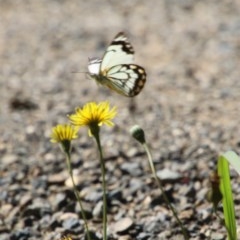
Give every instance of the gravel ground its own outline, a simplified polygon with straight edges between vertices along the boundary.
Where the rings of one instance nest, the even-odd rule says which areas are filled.
[[[57,146],[50,143],[49,138],[53,125],[67,122],[66,115],[87,102],[107,100],[119,109],[114,128],[103,127],[101,133],[102,143],[106,160],[109,210],[108,217],[109,235],[111,239],[126,240],[135,239],[139,240],[182,239],[179,227],[163,200],[151,175],[146,157],[142,148],[128,133],[131,125],[138,124],[144,127],[147,140],[151,148],[158,173],[164,184],[166,191],[177,210],[192,239],[226,239],[226,232],[214,215],[210,214],[213,206],[204,199],[209,186],[209,176],[215,168],[218,154],[231,149],[240,153],[239,105],[240,93],[240,2],[236,0],[200,1],[195,0],[135,1],[117,1],[17,0],[0,0],[0,154],[0,240],[33,239],[56,240],[65,234],[71,234],[74,239],[83,239],[83,221],[79,217],[80,212],[70,185],[64,157]],[[133,99],[126,98],[97,85],[83,74],[73,72],[80,71],[84,72],[87,68],[88,57],[101,56],[111,40],[119,31],[125,31],[134,47],[136,62],[147,70],[147,83],[140,95]],[[98,154],[94,140],[87,135],[87,131],[81,130],[79,140],[75,141],[72,157],[74,172],[89,220],[90,229],[96,234],[96,239],[101,238],[101,215],[102,197]],[[232,171],[232,179],[238,225],[240,223],[240,200],[239,177]]]

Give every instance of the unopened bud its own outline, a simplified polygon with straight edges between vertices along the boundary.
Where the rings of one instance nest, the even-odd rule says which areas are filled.
[[[143,129],[138,125],[134,125],[136,126],[133,126],[130,130],[131,135],[138,141],[142,144],[144,144],[146,142],[145,139],[145,135]]]

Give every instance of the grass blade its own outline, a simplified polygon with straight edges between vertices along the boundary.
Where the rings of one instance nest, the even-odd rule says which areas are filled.
[[[225,157],[225,158],[230,164],[239,175],[240,175],[240,157],[233,151],[227,151],[227,152],[222,155]]]
[[[228,233],[228,240],[237,240],[236,228],[236,224],[234,206],[232,195],[232,191],[231,186],[229,172],[229,164],[228,162],[229,154],[226,153],[226,156],[225,154],[221,155],[218,159],[218,174],[220,178],[220,187],[223,197],[223,205],[224,215],[225,225],[227,229]]]

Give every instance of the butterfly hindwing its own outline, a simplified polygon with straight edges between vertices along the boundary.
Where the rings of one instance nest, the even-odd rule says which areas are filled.
[[[141,67],[137,65],[133,64],[121,64],[123,65],[118,65],[111,68],[107,73],[107,79],[111,80],[109,85],[109,81],[104,82],[108,87],[125,96],[132,97],[136,95],[141,91],[144,86],[146,79],[146,75],[145,70]]]

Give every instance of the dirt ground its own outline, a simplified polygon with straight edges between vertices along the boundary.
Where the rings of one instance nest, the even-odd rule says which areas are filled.
[[[126,240],[131,239],[147,240],[168,239],[182,239],[180,230],[164,202],[160,201],[157,186],[151,176],[147,160],[142,148],[129,134],[129,130],[135,123],[143,127],[158,171],[167,170],[179,174],[181,180],[165,178],[165,186],[172,194],[173,202],[190,234],[190,239],[226,239],[226,232],[215,216],[211,215],[211,204],[203,197],[209,187],[208,177],[215,168],[218,155],[228,150],[233,150],[240,154],[239,102],[240,95],[240,1],[236,0],[201,1],[193,0],[106,1],[28,0],[0,0],[0,165],[0,240],[15,239],[59,239],[64,234],[70,233],[74,239],[80,239],[83,233],[82,221],[77,231],[66,224],[66,219],[79,219],[74,207],[75,201],[66,182],[68,178],[64,157],[57,146],[49,142],[52,127],[56,124],[68,122],[66,115],[88,102],[108,100],[112,106],[116,106],[118,110],[114,128],[103,127],[101,131],[102,143],[106,159],[107,177],[109,191],[119,190],[122,199],[112,197],[110,200],[119,202],[115,205],[111,202],[109,209],[109,234],[114,239]],[[88,57],[102,57],[107,46],[119,31],[124,31],[135,49],[135,62],[146,69],[147,81],[143,91],[136,97],[132,99],[117,94],[87,78],[85,73],[72,72],[87,72]],[[80,130],[80,139],[74,142],[73,161],[76,175],[79,179],[79,189],[90,215],[89,220],[91,230],[101,237],[101,216],[94,213],[102,199],[90,194],[99,192],[101,188],[98,154],[94,140],[88,137],[87,130]],[[239,225],[240,203],[239,177],[232,171],[233,190],[236,206],[236,217]],[[120,220],[130,218],[134,223],[121,234],[116,229]],[[61,193],[67,202],[60,204]],[[47,209],[36,214],[36,208]]]

